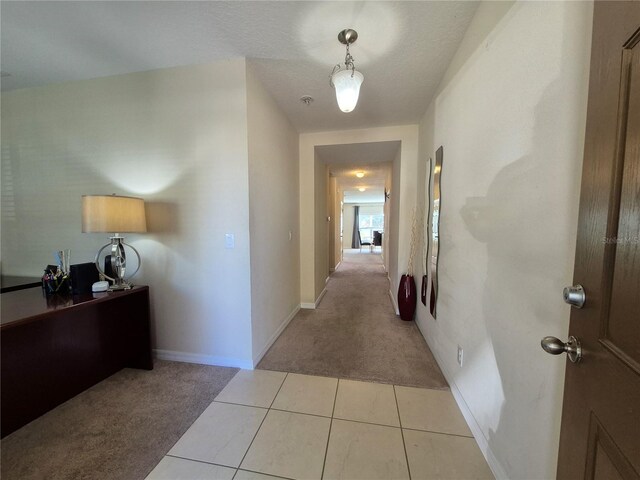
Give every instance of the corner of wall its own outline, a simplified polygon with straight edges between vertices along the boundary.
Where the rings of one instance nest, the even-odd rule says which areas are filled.
[[[299,137],[296,130],[261,83],[251,64],[247,62],[246,68],[247,88],[249,170],[249,233],[251,241],[250,252],[252,357],[254,364],[260,359],[297,312],[300,301],[300,263],[299,240],[300,236],[299,193]],[[278,276],[278,282],[272,280],[276,271]]]

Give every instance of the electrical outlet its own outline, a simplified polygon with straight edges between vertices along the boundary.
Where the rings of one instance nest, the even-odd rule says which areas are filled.
[[[463,348],[459,345],[458,344],[457,351],[457,361],[460,366],[464,365],[463,364]]]

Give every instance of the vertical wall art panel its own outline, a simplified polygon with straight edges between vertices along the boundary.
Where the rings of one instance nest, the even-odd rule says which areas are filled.
[[[433,170],[433,201],[431,221],[431,284],[430,311],[431,315],[436,319],[436,308],[438,289],[438,264],[439,242],[439,223],[441,199],[440,183],[440,179],[442,167],[443,155],[443,148],[441,145],[436,152],[435,164]]]
[[[424,222],[423,234],[424,236],[424,248],[422,258],[423,264],[425,269],[422,277],[421,298],[423,305],[427,306],[428,288],[428,276],[429,266],[430,244],[431,244],[429,234],[430,230],[428,225],[431,211],[431,183],[433,168],[433,159],[429,157],[425,187],[426,191],[425,200],[425,214],[426,218]]]

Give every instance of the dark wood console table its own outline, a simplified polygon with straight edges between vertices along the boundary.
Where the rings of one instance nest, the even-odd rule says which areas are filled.
[[[37,277],[19,276],[12,276],[0,275],[0,293],[7,293],[12,291],[36,287],[41,286],[42,282],[41,278]]]
[[[60,404],[125,367],[138,368],[151,370],[153,366],[150,337],[149,290],[145,285],[124,291],[76,296],[45,298],[41,288],[32,288],[2,294],[0,335],[1,351],[1,437],[5,436]]]

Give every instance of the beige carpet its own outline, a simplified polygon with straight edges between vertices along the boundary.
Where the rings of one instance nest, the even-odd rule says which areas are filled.
[[[236,373],[239,369],[160,361],[156,361],[153,371],[125,369],[75,397],[3,439],[0,443],[1,453],[1,476],[3,480],[54,479],[90,479],[129,480],[144,479],[147,475]]]
[[[442,389],[448,386],[432,354],[414,322],[405,322],[395,315],[389,296],[389,283],[379,254],[372,254],[366,249],[361,253],[348,253],[327,284],[327,292],[317,309],[300,311],[260,362],[257,368],[264,369],[372,381],[400,385]]]

